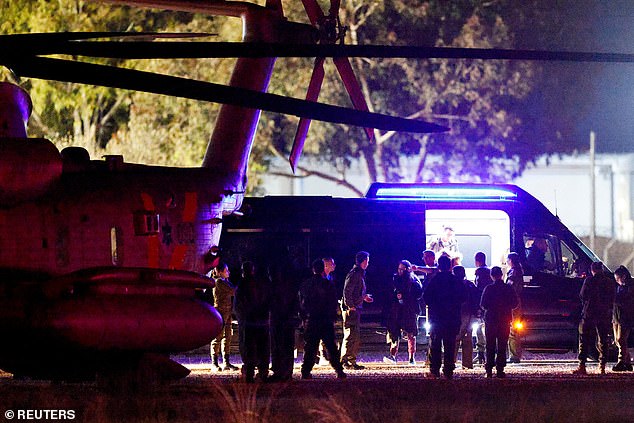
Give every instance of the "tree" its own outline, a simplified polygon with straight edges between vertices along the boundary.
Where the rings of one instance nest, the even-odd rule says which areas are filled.
[[[419,135],[375,131],[376,139],[370,142],[360,128],[313,122],[304,154],[319,161],[336,164],[337,176],[300,164],[300,176],[317,175],[347,186],[356,195],[362,192],[346,180],[352,160],[360,159],[365,163],[369,181],[422,181],[457,180],[506,181],[542,153],[566,152],[577,147],[573,122],[580,109],[579,91],[568,87],[592,84],[592,71],[571,82],[563,77],[566,70],[554,70],[535,63],[469,60],[384,60],[356,59],[352,61],[371,108],[378,112],[433,120],[451,127],[451,134]],[[85,146],[93,156],[123,153],[127,160],[158,164],[191,166],[199,164],[219,106],[212,104],[106,88],[33,80],[24,83],[32,94],[36,112],[30,126],[30,134],[51,139],[60,147],[70,144]],[[571,37],[560,29],[586,25],[596,0],[582,0],[584,13],[575,16],[568,1],[529,0],[521,5],[509,0],[464,0],[448,2],[440,0],[389,0],[372,2],[353,0],[343,2],[342,21],[348,27],[347,42],[363,44],[430,45],[471,47],[576,48],[590,37],[585,31]],[[221,40],[240,39],[239,20],[63,0],[56,1],[0,0],[4,19],[0,26],[0,33],[82,30],[218,32]],[[251,157],[249,191],[257,191],[259,177],[273,157],[287,155],[298,119],[264,112]],[[144,61],[107,60],[94,61],[225,83],[230,73],[231,59]],[[309,81],[312,60],[299,58],[279,59],[269,91],[303,98]],[[349,106],[345,89],[328,60],[321,101]],[[299,1],[286,1],[284,7],[291,20],[308,21]]]
[[[358,129],[313,123],[307,144],[306,154],[337,165],[339,183],[347,185],[346,172],[352,160],[359,159],[366,163],[368,182],[461,181],[505,182],[521,173],[529,162],[546,153],[564,153],[578,147],[571,124],[572,113],[560,117],[552,111],[561,106],[561,95],[572,83],[562,84],[564,72],[545,72],[542,64],[516,61],[450,60],[381,60],[355,59],[353,63],[371,108],[380,112],[430,120],[450,126],[451,133],[436,135],[418,135],[375,132],[376,141],[368,141]],[[574,43],[560,34],[561,24],[557,13],[570,5],[534,0],[520,5],[511,1],[483,2],[474,0],[452,1],[388,0],[383,2],[346,1],[341,17],[348,30],[347,36],[350,43],[498,48],[530,47],[523,41],[518,43],[515,33],[534,42],[530,48],[566,48]],[[330,71],[321,94],[322,100],[340,104],[347,103],[335,75]],[[281,154],[288,150],[289,127],[295,125],[281,118],[270,148]],[[301,177],[318,173],[300,166]],[[554,94],[553,98],[544,94],[544,87]],[[362,191],[357,187],[349,187],[356,195]],[[574,24],[584,23],[583,13]]]
[[[87,149],[93,157],[116,150],[115,145],[126,145],[128,151],[153,151],[159,156],[154,144],[136,145],[132,149],[121,135],[131,133],[127,127],[130,117],[130,107],[136,101],[136,109],[143,109],[150,95],[131,93],[124,90],[61,82],[38,80],[19,81],[12,75],[5,73],[8,78],[21,83],[30,93],[35,109],[29,124],[30,136],[39,136],[49,138],[60,148],[70,145],[81,146]],[[63,0],[55,2],[22,0],[16,1],[0,0],[4,20],[0,29],[2,33],[81,31],[152,31],[189,22],[192,18],[191,14],[179,14],[151,11],[138,8],[108,6],[98,3]],[[133,61],[126,62],[119,59],[90,59],[95,63],[117,66],[136,66]],[[146,155],[142,156],[152,162],[160,162]]]
[[[60,148],[70,145],[83,146],[94,157],[110,154],[123,154],[127,161],[164,165],[193,166],[200,164],[220,105],[146,93],[35,79],[19,81],[16,76],[4,71],[3,76],[23,86],[30,92],[34,105],[34,112],[29,124],[29,135],[47,137]],[[239,19],[219,18],[189,13],[159,12],[148,9],[64,0],[54,2],[25,0],[14,1],[0,0],[4,20],[0,24],[0,34],[39,32],[81,31],[105,31],[134,32],[138,31],[216,33],[224,40],[239,40],[242,31]],[[105,64],[223,83],[228,81],[234,59],[176,60],[145,60],[89,59],[96,63]],[[266,165],[266,158],[258,157],[261,151],[253,152],[257,164],[251,167],[250,189],[254,191],[258,176]]]

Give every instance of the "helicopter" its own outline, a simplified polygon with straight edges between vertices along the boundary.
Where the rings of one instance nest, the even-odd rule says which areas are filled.
[[[322,59],[318,59],[307,102],[265,93],[276,57],[238,57],[228,86],[45,56],[53,54],[76,54],[75,48],[94,49],[78,53],[85,56],[107,55],[107,42],[90,43],[91,39],[112,36],[107,33],[18,34],[0,37],[0,64],[20,76],[116,87],[223,103],[200,168],[177,168],[128,163],[120,156],[108,156],[101,160],[91,159],[84,148],[70,146],[60,151],[47,139],[27,137],[26,126],[32,107],[28,94],[17,85],[0,82],[0,234],[0,338],[4,340],[0,353],[0,369],[16,375],[44,379],[90,379],[107,374],[152,374],[164,380],[185,377],[190,370],[170,359],[170,354],[192,350],[210,342],[220,332],[223,322],[216,310],[200,298],[199,291],[213,287],[213,279],[205,276],[217,261],[223,217],[238,211],[245,193],[248,158],[261,109],[294,114],[302,118],[290,162],[298,160],[310,119],[413,132],[436,132],[448,129],[432,123],[369,113],[347,58],[334,58],[357,110],[316,103]],[[245,43],[335,43],[338,37],[337,1],[333,1],[329,15],[325,15],[314,0],[304,1],[312,24],[289,22],[284,16],[280,0],[267,0],[265,7],[246,2],[132,1],[114,3],[240,17],[243,23]],[[121,43],[117,55],[127,54]],[[128,51],[139,48],[131,43]]]

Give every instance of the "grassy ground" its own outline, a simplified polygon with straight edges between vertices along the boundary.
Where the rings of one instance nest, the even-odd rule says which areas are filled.
[[[375,366],[371,369],[351,374],[347,380],[336,380],[331,369],[321,369],[315,372],[315,380],[298,380],[283,384],[246,384],[237,380],[237,374],[218,376],[202,370],[179,382],[135,392],[124,389],[105,390],[92,383],[68,384],[55,384],[48,382],[14,381],[7,375],[0,375],[0,412],[34,409],[55,409],[74,410],[78,422],[279,422],[283,423],[300,422],[427,422],[589,422],[634,421],[634,375],[611,373],[605,376],[594,375],[579,377],[570,375],[569,369],[550,365],[528,370],[509,369],[507,379],[484,380],[480,370],[457,372],[455,380],[425,378],[426,370],[421,368],[404,372],[400,368]]]

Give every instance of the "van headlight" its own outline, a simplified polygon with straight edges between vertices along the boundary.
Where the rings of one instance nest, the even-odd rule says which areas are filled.
[[[513,322],[512,327],[517,331],[523,331],[524,329],[524,323],[522,322],[523,321],[517,320]]]

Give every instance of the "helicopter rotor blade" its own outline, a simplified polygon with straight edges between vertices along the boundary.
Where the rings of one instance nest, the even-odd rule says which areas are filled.
[[[94,56],[99,57],[99,50],[103,47],[109,56],[115,57],[112,50],[109,54],[108,49],[117,45],[124,50],[128,47],[133,47],[136,41],[150,43],[155,40],[164,39],[182,39],[205,38],[219,35],[215,33],[174,33],[166,32],[162,33],[154,32],[60,32],[58,33],[31,33],[4,35],[0,35],[0,50],[5,55],[9,54],[34,55],[64,54]],[[103,41],[104,38],[111,41]],[[81,50],[85,50],[83,55]]]
[[[301,154],[306,138],[311,121],[309,118],[300,118],[297,130],[293,142],[289,159],[292,171],[295,173],[297,163]],[[324,66],[324,58],[316,58],[307,93],[306,100],[308,101],[317,102],[325,74],[323,64]]]
[[[369,109],[362,91],[348,58],[342,57],[338,57],[333,59],[336,67],[341,77],[345,87],[356,110],[359,110],[369,112]],[[373,129],[365,126],[365,131],[370,141],[374,138]]]
[[[324,18],[324,14],[322,10],[315,0],[302,0],[302,3],[305,9],[310,21],[313,26],[317,26],[322,19]]]
[[[230,104],[241,107],[259,109],[321,121],[359,126],[372,126],[378,129],[420,133],[445,132],[448,128],[432,123],[374,113],[369,113],[327,104],[308,102],[298,99],[206,82],[115,67],[60,59],[33,57],[16,60],[0,59],[1,64],[11,69],[18,75],[42,79],[72,82],[126,89],[226,104]]]
[[[342,39],[338,17],[340,6],[340,0],[331,0],[328,17],[324,15],[316,0],[301,0],[310,21],[320,31],[320,45],[331,45]],[[348,59],[342,57],[333,59],[355,109],[366,112],[370,112],[352,68]],[[293,143],[293,147],[289,158],[293,172],[295,171],[295,165],[301,153],[310,122],[302,118]],[[316,63],[308,95],[317,100],[323,79],[323,56],[317,56]],[[366,127],[365,131],[369,139],[373,139],[374,133],[373,129]],[[313,84],[319,66],[321,72],[319,76],[319,86]]]
[[[331,0],[331,5],[329,10],[329,14],[332,16],[338,15],[340,8],[340,4],[341,4],[340,0]]]
[[[448,59],[517,60],[544,61],[634,63],[634,54],[622,53],[565,51],[497,49],[409,46],[367,45],[258,43],[189,41],[86,41],[91,39],[111,37],[113,33],[96,33],[48,33],[0,35],[0,50],[3,56],[19,57],[38,55],[64,54],[79,56],[129,59],[220,58],[251,57],[349,57],[427,59],[431,58]],[[114,37],[131,37],[137,34],[161,37],[152,33],[115,33]],[[171,34],[171,38],[176,38],[178,34]],[[186,37],[191,34],[182,34]]]

